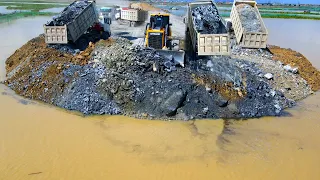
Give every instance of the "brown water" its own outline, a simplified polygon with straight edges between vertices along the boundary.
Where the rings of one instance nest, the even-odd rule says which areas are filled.
[[[320,21],[310,20],[305,20],[283,19],[264,19],[265,24],[268,29],[270,35],[269,38],[269,43],[283,47],[292,49],[302,53],[312,62],[314,66],[320,69],[320,57],[319,53],[320,47]]]
[[[121,116],[106,116],[84,117],[56,108],[21,98],[4,86],[0,84],[0,180],[35,179],[78,179],[91,179],[148,180],[152,179],[167,180],[189,179],[250,180],[282,180],[286,179],[305,180],[320,180],[320,174],[320,117],[320,93],[312,96],[303,101],[295,108],[288,110],[288,117],[271,117],[242,121],[204,120],[192,122],[173,121],[169,122],[159,121],[139,120]],[[9,50],[4,51],[0,50],[1,57],[5,57]],[[12,47],[10,53],[14,51],[16,47]],[[8,46],[12,45],[8,42]]]

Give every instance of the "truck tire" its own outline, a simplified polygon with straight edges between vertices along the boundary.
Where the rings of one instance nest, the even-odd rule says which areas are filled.
[[[104,31],[101,36],[101,39],[106,40],[110,37],[110,34],[109,33]]]
[[[88,41],[85,37],[81,37],[81,38],[77,40],[75,44],[76,44],[77,48],[81,51],[85,50],[88,46],[89,42]]]

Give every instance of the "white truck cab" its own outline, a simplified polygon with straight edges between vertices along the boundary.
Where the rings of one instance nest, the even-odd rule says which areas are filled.
[[[104,31],[109,32],[109,35],[111,35],[111,31],[110,26],[112,22],[112,17],[111,19],[112,13],[112,8],[106,7],[101,7],[99,11],[99,21],[104,30]]]

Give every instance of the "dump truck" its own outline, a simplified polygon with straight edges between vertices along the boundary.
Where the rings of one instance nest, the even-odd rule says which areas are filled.
[[[186,24],[186,34],[189,35],[191,42],[193,53],[195,56],[199,56],[222,55],[230,55],[230,37],[227,31],[225,23],[223,19],[220,20],[218,29],[216,31],[219,33],[206,33],[199,30],[195,27],[195,20],[193,16],[193,12],[192,12],[195,8],[202,7],[211,6],[217,8],[216,4],[211,1],[202,1],[204,2],[199,2],[189,3],[188,6],[188,12],[187,19],[183,20]],[[218,16],[220,16],[218,11],[217,9]]]
[[[242,47],[253,48],[266,48],[268,36],[268,32],[262,19],[258,9],[257,7],[257,3],[254,1],[243,1],[235,0],[233,4],[232,10],[230,15],[233,29],[234,29],[235,34],[237,42],[237,44],[241,45]],[[237,6],[241,4],[245,4],[249,5],[254,8],[254,10],[260,22],[262,30],[262,32],[247,32],[243,26],[243,25],[240,18],[240,14],[238,11]]]
[[[143,10],[139,9],[127,8],[121,8],[120,15],[120,19],[125,21],[129,21],[129,26],[135,26],[137,22],[143,22],[145,21],[147,12]]]
[[[74,1],[61,12],[57,17],[53,17],[53,19],[44,25],[45,42],[48,44],[66,44],[71,43],[76,45],[80,50],[84,50],[88,46],[89,42],[94,42],[100,39],[107,39],[111,34],[110,27],[111,21],[110,17],[106,16],[101,16],[99,17],[97,9],[94,1]]]

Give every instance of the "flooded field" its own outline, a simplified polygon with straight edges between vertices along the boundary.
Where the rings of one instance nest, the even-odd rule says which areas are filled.
[[[167,122],[163,121],[140,120],[121,116],[101,116],[85,117],[37,102],[27,100],[17,96],[5,86],[0,85],[0,179],[10,180],[25,179],[99,179],[144,180],[157,179],[162,180],[199,179],[244,180],[276,180],[293,179],[300,180],[304,179],[319,180],[320,152],[320,92],[299,103],[297,107],[287,111],[287,117],[270,117],[240,121],[207,120],[193,121],[188,122],[176,121]],[[311,32],[318,22],[311,23],[303,21],[306,38],[312,37],[306,44],[299,47],[293,44],[303,41],[293,34],[301,32],[301,25],[290,20],[265,20],[270,32],[270,43],[293,48],[307,56],[315,65],[319,65],[317,53],[308,49],[320,46],[314,38],[320,35],[315,31]],[[28,40],[42,32],[42,24],[46,22],[47,18],[15,20],[13,24],[0,24],[0,36],[4,42],[0,47],[0,74],[3,80],[5,76],[4,67],[5,59]],[[292,25],[290,31],[292,35],[287,35],[288,29],[280,23],[287,23]]]

